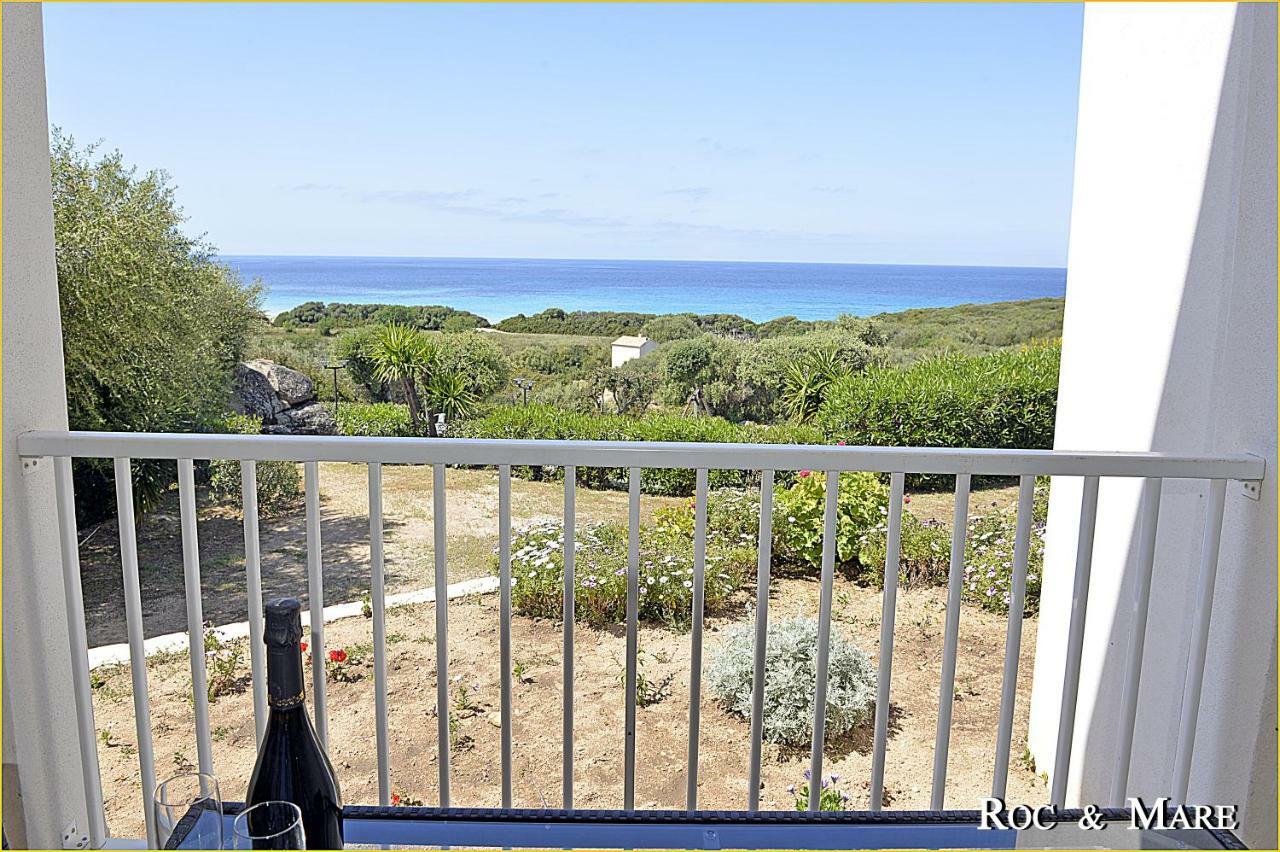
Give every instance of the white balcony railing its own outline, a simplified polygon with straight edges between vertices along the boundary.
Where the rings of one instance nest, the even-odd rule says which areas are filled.
[[[53,459],[79,738],[93,846],[106,839],[89,673],[70,460],[74,457],[114,458],[121,557],[147,839],[154,845],[155,829],[147,799],[156,782],[151,733],[131,473],[131,458],[177,460],[189,639],[199,769],[214,771],[204,660],[193,459],[241,460],[245,555],[254,709],[260,737],[266,714],[256,475],[256,461],[292,461],[304,463],[308,583],[311,613],[322,612],[324,595],[318,480],[320,462],[363,463],[368,469],[377,756],[380,804],[388,804],[391,789],[388,749],[381,465],[433,464],[435,598],[440,806],[450,804],[446,515],[445,467],[460,464],[497,466],[500,582],[501,736],[502,803],[510,808],[512,784],[512,688],[510,570],[511,465],[564,466],[563,807],[574,807],[574,492],[576,466],[629,468],[629,560],[627,588],[623,807],[634,810],[640,490],[641,468],[696,469],[687,809],[696,810],[708,470],[753,470],[762,473],[751,739],[747,810],[759,808],[764,650],[770,582],[773,471],[810,469],[827,473],[819,616],[818,665],[810,772],[814,779],[822,777],[827,656],[831,622],[838,474],[844,470],[889,473],[891,486],[870,801],[878,811],[884,779],[904,476],[909,473],[955,475],[956,487],[931,798],[934,810],[943,807],[953,700],[970,483],[972,475],[1018,476],[1020,482],[1013,573],[992,795],[1003,796],[1008,774],[1030,538],[1034,478],[1043,475],[1085,478],[1051,800],[1064,805],[1078,690],[1099,486],[1102,477],[1142,478],[1144,483],[1137,563],[1136,622],[1127,651],[1112,799],[1122,803],[1128,781],[1162,480],[1196,479],[1210,481],[1203,546],[1175,769],[1167,791],[1176,803],[1185,800],[1191,763],[1227,483],[1262,479],[1263,460],[1247,454],[1198,457],[1153,453],[664,443],[36,432],[19,437],[19,452],[26,459]],[[326,685],[322,653],[311,658],[315,721],[321,741],[327,741]],[[310,618],[311,647],[324,648],[324,619]]]

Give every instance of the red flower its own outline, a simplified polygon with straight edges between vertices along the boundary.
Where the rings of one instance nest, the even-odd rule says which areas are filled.
[[[401,803],[401,798],[399,794],[392,793],[391,798],[391,804],[394,806],[399,806]]]
[[[330,662],[343,663],[347,661],[347,653],[341,649],[337,649],[335,650],[331,650],[328,655]]]
[[[909,497],[904,497],[904,503],[908,504],[911,502],[911,498],[908,496]]]
[[[802,478],[810,476],[811,472],[810,470],[801,470],[798,475]]]
[[[308,648],[308,642],[300,642],[300,649],[303,653],[307,652]]]

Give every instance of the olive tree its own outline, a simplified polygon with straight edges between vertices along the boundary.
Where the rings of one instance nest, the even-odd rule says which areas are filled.
[[[220,428],[230,394],[234,366],[241,358],[252,324],[260,318],[258,286],[244,286],[232,270],[216,262],[211,244],[183,232],[184,218],[167,175],[159,170],[142,174],[125,163],[120,152],[100,153],[95,146],[77,147],[74,140],[55,129],[50,147],[57,271],[61,312],[69,421],[72,429],[123,431],[200,431]],[[109,464],[77,462],[77,490],[90,520],[109,513],[114,502]],[[143,507],[156,500],[173,479],[169,465],[135,463],[135,492]]]

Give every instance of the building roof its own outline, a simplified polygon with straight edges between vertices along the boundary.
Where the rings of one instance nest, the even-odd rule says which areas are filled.
[[[642,336],[628,336],[624,335],[613,341],[613,346],[640,347],[652,341],[647,338]]]

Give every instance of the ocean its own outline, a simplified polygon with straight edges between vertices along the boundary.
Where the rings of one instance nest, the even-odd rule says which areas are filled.
[[[307,301],[368,303],[439,304],[473,312],[494,322],[519,313],[532,314],[554,306],[568,310],[619,310],[655,313],[735,313],[759,322],[788,314],[807,320],[833,318],[843,313],[865,315],[909,309],[1064,296],[1066,272],[1063,268],[675,261],[285,256],[225,256],[218,258],[237,270],[247,282],[259,278],[266,288],[264,306],[272,315]]]

